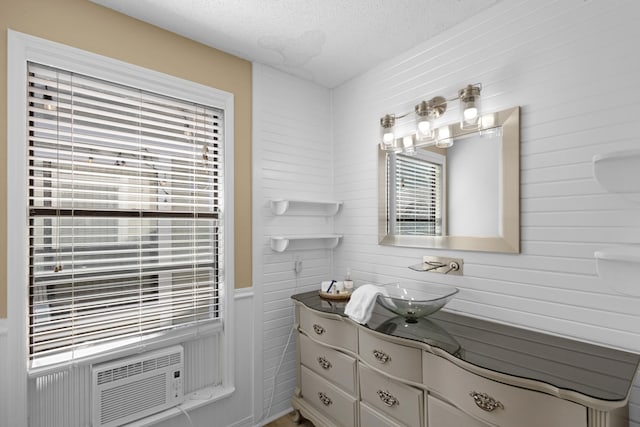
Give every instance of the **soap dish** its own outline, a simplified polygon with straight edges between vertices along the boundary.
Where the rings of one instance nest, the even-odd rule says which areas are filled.
[[[333,294],[335,293],[329,293],[321,291],[319,291],[320,297],[325,299],[332,300],[348,300],[353,292],[347,291],[343,291],[339,293]]]

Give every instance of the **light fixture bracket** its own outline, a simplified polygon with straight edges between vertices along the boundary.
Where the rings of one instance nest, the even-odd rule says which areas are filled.
[[[464,88],[459,90],[458,94],[459,100],[465,103],[476,101],[475,98],[480,96],[481,89],[481,85],[473,85],[469,84]]]
[[[441,96],[437,96],[428,101],[422,101],[415,106],[415,113],[420,117],[427,117],[430,119],[436,119],[443,115],[447,108],[447,100]]]
[[[395,124],[395,115],[387,114],[381,118],[380,119],[380,123],[381,127],[387,129],[393,127]]]

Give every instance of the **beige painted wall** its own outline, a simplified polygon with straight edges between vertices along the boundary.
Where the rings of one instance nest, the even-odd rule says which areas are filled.
[[[86,0],[0,0],[0,119],[0,205],[0,295],[0,318],[5,318],[7,310],[6,292],[7,288],[6,271],[7,241],[7,185],[11,185],[5,174],[7,158],[7,101],[6,97],[7,77],[7,29],[11,29],[138,65],[233,93],[235,101],[235,262],[235,288],[251,286],[251,107],[251,63],[94,4]]]

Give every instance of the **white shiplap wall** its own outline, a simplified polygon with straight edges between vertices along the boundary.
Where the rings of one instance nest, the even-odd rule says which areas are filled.
[[[293,306],[289,297],[295,293],[319,288],[320,281],[330,279],[332,268],[332,251],[325,249],[317,249],[274,252],[269,246],[269,237],[273,235],[320,234],[332,232],[334,219],[321,216],[275,216],[268,207],[271,199],[332,200],[331,98],[329,90],[277,71],[264,65],[253,64],[253,167],[254,240],[253,267],[256,301],[261,301],[262,310],[256,312],[256,336],[262,349],[262,377],[256,379],[256,414],[258,419],[268,420],[290,408],[296,376],[295,335],[291,334],[293,323]],[[302,269],[298,274],[293,270],[296,259],[302,261]]]
[[[633,47],[640,38],[640,2],[633,0],[553,0],[504,1],[481,15],[333,90],[335,197],[345,201],[343,212],[335,220],[335,231],[344,235],[343,243],[335,250],[335,274],[351,266],[356,283],[369,281],[382,283],[400,279],[416,287],[422,282],[439,281],[457,286],[461,291],[447,307],[485,318],[624,349],[640,353],[640,299],[618,295],[597,276],[593,251],[619,244],[640,244],[640,205],[607,193],[593,180],[591,159],[596,154],[639,147],[640,88],[635,81],[640,73],[640,59]],[[437,95],[452,97],[465,83],[483,82],[483,109],[490,112],[521,105],[521,253],[517,255],[384,247],[377,244],[377,162],[378,119],[385,113],[411,111],[418,101]],[[430,254],[464,258],[464,277],[417,273],[406,268]],[[633,427],[640,427],[640,380],[636,380],[630,410]],[[449,118],[457,120],[457,105],[450,105]]]

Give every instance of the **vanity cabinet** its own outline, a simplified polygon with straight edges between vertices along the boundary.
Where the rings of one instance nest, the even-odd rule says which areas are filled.
[[[305,415],[319,426],[358,427],[358,405],[357,360],[356,356],[357,346],[357,326],[345,318],[305,309],[297,309],[296,313],[298,329],[298,387],[296,393],[304,410]]]
[[[357,402],[355,397],[346,393],[329,381],[314,373],[302,365],[300,381],[301,393],[306,397],[305,401],[311,404],[320,413],[321,413],[331,420],[331,425],[335,425],[343,427],[352,427],[357,424],[356,415],[356,406]]]
[[[397,422],[392,420],[374,409],[370,406],[365,401],[361,401],[359,405],[360,425],[370,427],[404,427]]]
[[[299,330],[309,337],[319,343],[345,350],[353,354],[357,353],[358,337],[356,324],[345,318],[338,316],[333,316],[307,309],[298,311],[298,318]]]
[[[356,370],[357,367],[355,358],[337,350],[316,343],[310,339],[305,335],[300,334],[298,337],[300,352],[300,363],[332,383],[336,384],[341,389],[353,396],[357,395]]]
[[[359,332],[358,336],[359,350],[359,356],[362,362],[379,370],[388,376],[395,377],[405,380],[415,382],[422,382],[422,363],[421,356],[422,350],[418,348],[391,342],[383,335],[374,333],[363,328]]]
[[[393,319],[391,324],[403,327],[389,328],[389,313],[376,314],[366,327],[353,322],[342,314],[346,303],[322,300],[315,291],[293,296],[296,309],[298,379],[292,405],[303,416],[320,427],[628,427],[628,397],[640,359],[638,355],[523,330],[454,314],[437,314],[418,325],[403,324]]]
[[[361,401],[365,402],[378,411],[404,425],[411,427],[419,427],[423,426],[423,401],[424,397],[422,389],[408,385],[402,382],[380,373],[368,367],[364,363],[359,363],[360,382],[360,395]]]
[[[423,353],[424,384],[427,384],[431,393],[453,403],[463,413],[469,414],[478,421],[484,421],[491,425],[527,427],[583,427],[587,425],[587,411],[582,405],[543,393],[509,385],[488,379],[457,366],[444,358],[425,352]]]
[[[428,418],[427,425],[431,427],[493,427],[488,424],[482,422],[467,415],[459,409],[431,395],[427,399],[427,410]]]

